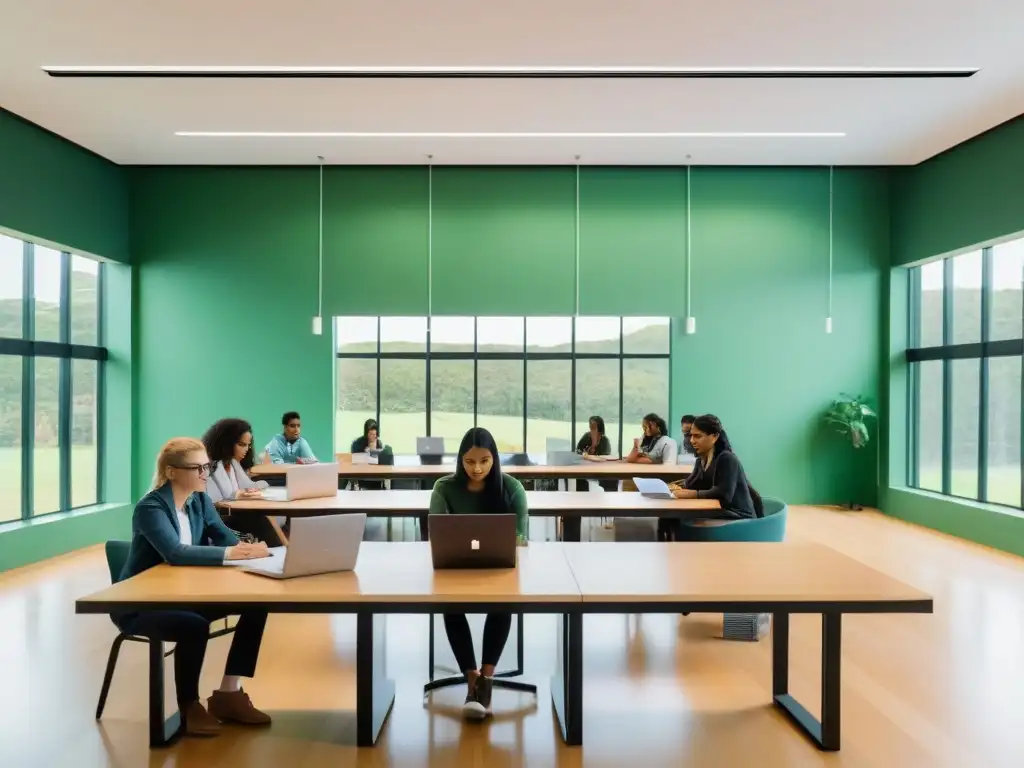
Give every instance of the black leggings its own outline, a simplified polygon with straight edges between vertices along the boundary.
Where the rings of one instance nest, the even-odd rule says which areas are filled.
[[[477,670],[472,636],[466,614],[447,613],[443,615],[446,634],[461,671],[466,672]],[[486,617],[483,635],[482,662],[484,666],[497,665],[510,633],[512,613],[489,613]]]

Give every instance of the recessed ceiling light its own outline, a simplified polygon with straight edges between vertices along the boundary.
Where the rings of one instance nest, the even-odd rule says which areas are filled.
[[[845,132],[799,132],[795,131],[779,132],[353,132],[331,131],[176,131],[175,136],[193,138],[295,138],[384,139],[562,139],[661,139],[694,138],[706,139],[725,138],[845,138]]]
[[[685,67],[663,66],[327,66],[203,65],[45,65],[41,70],[54,77],[156,78],[381,78],[392,79],[415,78],[442,79],[685,79],[729,78],[740,79],[871,78],[968,78],[980,70],[975,67]]]

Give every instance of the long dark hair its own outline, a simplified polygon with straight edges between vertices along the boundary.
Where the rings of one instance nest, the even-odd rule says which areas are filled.
[[[505,495],[504,484],[497,444],[491,433],[487,429],[480,427],[474,427],[467,431],[460,444],[456,460],[455,479],[463,485],[468,485],[470,479],[462,461],[466,453],[474,448],[483,448],[490,452],[492,459],[492,467],[485,479],[484,493],[488,508],[510,512],[509,505]]]
[[[604,437],[606,430],[605,421],[601,416],[595,415],[589,418],[588,423],[588,430],[591,423],[596,424],[597,430],[600,435]]]
[[[713,459],[725,452],[735,453],[720,419],[710,413],[695,417],[693,424],[697,429],[706,434],[718,436],[713,449]],[[762,497],[750,483],[748,478],[747,487],[755,508],[758,517],[763,517],[764,506]]]
[[[252,433],[251,423],[243,419],[233,418],[225,418],[214,423],[203,436],[202,440],[211,463],[215,465],[219,462],[230,464],[234,456],[234,450],[235,446],[246,432]],[[243,469],[250,470],[254,464],[254,447],[250,445],[249,450],[240,462]]]
[[[649,413],[643,417],[642,421],[657,426],[660,432],[659,436],[651,437],[645,435],[641,444],[641,448],[646,451],[653,447],[659,438],[668,435],[668,426],[664,419],[654,413]]]
[[[368,448],[377,448],[376,444],[372,446],[369,445],[369,439],[368,435],[370,430],[372,429],[377,431],[377,441],[379,444],[380,438],[380,431],[378,422],[375,419],[371,418],[364,421],[363,434],[363,440]]]

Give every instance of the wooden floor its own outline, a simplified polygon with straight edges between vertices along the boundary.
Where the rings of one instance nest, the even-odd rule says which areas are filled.
[[[388,671],[397,681],[396,705],[376,749],[354,748],[354,618],[347,616],[271,616],[257,677],[248,687],[256,703],[274,715],[274,727],[258,733],[232,728],[213,741],[185,740],[169,750],[148,750],[145,717],[145,651],[125,645],[102,723],[92,719],[113,627],[104,617],[74,615],[73,600],[108,583],[101,549],[95,548],[0,576],[0,766],[7,768],[122,766],[403,766],[576,766],[653,768],[657,766],[800,768],[806,766],[1007,767],[1024,765],[1024,561],[865,512],[851,513],[807,508],[791,510],[789,537],[819,541],[935,595],[935,615],[847,617],[843,624],[843,751],[832,755],[819,752],[770,706],[770,642],[737,643],[718,640],[721,616],[586,616],[584,747],[564,748],[554,723],[546,681],[553,666],[553,617],[526,617],[527,675],[540,684],[539,698],[496,691],[494,720],[485,725],[460,722],[461,690],[441,691],[425,704],[420,693],[426,674],[426,616],[389,616]],[[820,623],[811,617],[793,617],[792,691],[817,715]],[[229,641],[213,642],[203,677],[204,696],[219,680]],[[439,630],[439,663],[454,663]],[[608,531],[597,526],[583,537],[607,538]]]

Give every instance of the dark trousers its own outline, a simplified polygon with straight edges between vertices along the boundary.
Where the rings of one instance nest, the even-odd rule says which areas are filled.
[[[131,614],[118,621],[118,625],[125,633],[176,644],[174,655],[175,683],[179,705],[199,701],[199,680],[209,638],[211,622],[225,618],[226,614],[213,611],[170,611],[156,610]],[[234,632],[224,674],[233,676],[250,677],[254,675],[267,618],[267,612],[255,610],[241,613]]]
[[[222,521],[231,529],[239,533],[251,534],[258,540],[264,542],[270,547],[277,547],[283,544],[268,518],[264,515],[246,512],[235,514],[222,514]]]
[[[606,492],[617,492],[618,488],[618,480],[599,480],[598,482],[601,488]],[[576,490],[579,492],[585,492],[589,491],[589,484],[587,479],[578,479],[576,482]]]
[[[444,617],[444,625],[449,642],[461,671],[466,672],[477,670],[472,636],[466,614],[446,613]],[[486,616],[483,634],[482,665],[497,665],[510,633],[512,618],[512,613],[491,613]]]

